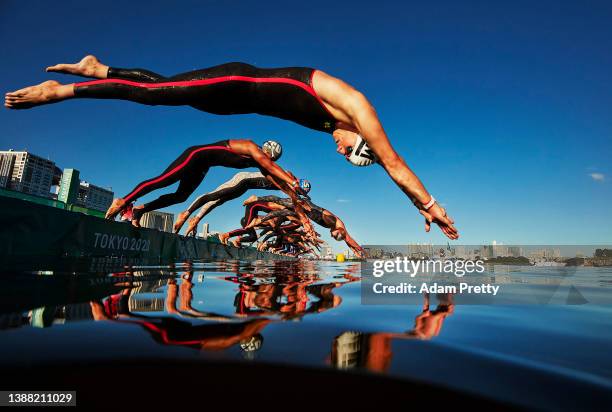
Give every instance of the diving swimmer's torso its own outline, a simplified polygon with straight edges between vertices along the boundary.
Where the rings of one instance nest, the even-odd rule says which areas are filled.
[[[253,167],[259,167],[258,163],[250,157],[239,154],[234,151],[230,148],[228,139],[214,143],[199,146],[193,151],[201,150],[203,155],[203,159],[208,167],[217,166],[221,166],[230,168],[241,169]]]

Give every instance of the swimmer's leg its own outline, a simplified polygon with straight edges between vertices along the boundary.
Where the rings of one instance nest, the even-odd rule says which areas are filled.
[[[192,202],[188,209],[179,214],[176,222],[174,226],[174,232],[178,233],[180,229],[189,216],[200,207],[202,208],[197,217],[191,220],[187,233],[188,234],[196,227],[200,220],[215,208],[223,204],[240,196],[248,190],[248,186],[242,177],[245,173],[238,173],[229,181],[223,184],[213,191],[200,196]]]
[[[194,174],[187,172],[181,180],[175,193],[165,194],[155,200],[140,206],[135,206],[133,209],[133,217],[132,224],[137,227],[141,227],[139,221],[143,214],[151,211],[156,210],[186,201],[189,197],[201,183],[205,176],[206,172]]]
[[[117,69],[106,66],[102,69],[96,69],[72,67],[68,68],[64,66],[79,66],[80,62],[73,65],[61,65],[53,66],[49,69],[59,66],[66,72],[77,72],[82,71],[85,76],[94,70],[101,80],[95,80],[90,82],[74,83],[63,85],[55,81],[48,81],[5,94],[5,107],[12,109],[25,109],[46,104],[54,103],[76,97],[129,100],[148,105],[189,105],[188,99],[194,97],[194,90],[184,87],[171,87],[155,88],[154,84],[170,80],[169,79],[150,71],[142,69]],[[177,76],[189,78],[191,73],[185,73]],[[97,73],[101,70],[106,70],[106,74]],[[105,82],[100,84],[96,82]]]
[[[53,72],[76,75],[84,77],[96,78],[100,79],[107,78],[109,67],[103,64],[93,55],[87,55],[77,63],[69,64],[57,64],[46,68],[46,72]]]
[[[103,64],[93,55],[87,55],[79,63],[69,64],[59,64],[45,68],[47,72],[55,72],[71,74],[100,79],[114,78],[142,82],[151,83],[167,81],[168,78],[148,70],[142,69],[125,69],[113,68]],[[5,107],[13,109],[25,109],[45,104],[54,103],[74,97],[74,84],[62,85],[55,81],[47,81],[37,85],[28,87],[12,92],[5,94]]]
[[[68,99],[74,97],[73,84],[63,85],[55,81],[46,81],[37,85],[28,87],[11,92],[5,94],[5,107],[12,109],[25,109],[41,105],[53,103]]]
[[[160,105],[173,106],[188,105],[204,111],[219,114],[249,113],[253,110],[248,100],[240,97],[248,96],[252,91],[251,84],[242,82],[238,85],[232,80],[232,76],[257,76],[257,68],[243,63],[229,63],[222,65],[188,72],[165,78],[155,73],[140,69],[108,69],[107,76],[116,75],[124,78],[107,78],[84,82],[62,85],[56,82],[47,82],[8,93],[5,97],[5,106],[12,109],[22,109],[61,101],[71,98],[85,98],[126,100],[148,105]]]
[[[87,55],[79,62],[72,64],[59,64],[45,68],[47,72],[54,72],[77,75],[84,77],[88,77],[100,79],[114,78],[119,79],[132,80],[142,82],[159,82],[168,80],[168,78],[148,70],[139,68],[129,69],[114,68],[101,63],[94,55]]]
[[[176,159],[158,176],[144,181],[140,183],[127,195],[121,198],[114,199],[106,214],[106,219],[114,219],[116,215],[122,211],[125,207],[139,198],[153,191],[173,184],[182,179],[184,175],[192,170],[194,170],[195,166],[189,167],[193,162],[197,162],[197,156],[192,156],[190,163],[184,164],[185,160],[189,158],[192,152],[202,146],[194,146],[187,149]]]
[[[220,200],[215,200],[217,201],[212,201],[205,204],[197,215],[189,220],[188,227],[185,233],[186,236],[193,234],[195,237],[196,230],[199,223],[206,214],[207,214],[223,203],[225,203]],[[180,226],[176,231],[180,230]],[[186,211],[182,213],[187,213]]]
[[[239,238],[241,243],[251,243],[257,241],[258,237],[256,231],[253,229],[251,229],[248,233],[243,236]]]

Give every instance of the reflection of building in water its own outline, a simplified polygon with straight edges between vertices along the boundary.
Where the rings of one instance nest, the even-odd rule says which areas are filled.
[[[47,306],[33,309],[28,312],[29,322],[32,327],[43,328],[49,327],[53,325],[62,324],[69,322],[92,320],[93,318],[89,302],[72,304],[64,306]]]
[[[162,279],[158,280],[145,282],[135,282],[133,286],[130,290],[130,295],[128,301],[128,307],[130,312],[154,312],[163,311],[165,302],[164,294],[161,290],[166,284],[168,280]]]
[[[362,337],[361,333],[348,331],[350,332],[345,332],[336,338],[332,352],[332,361],[335,367],[342,369],[351,368],[359,366],[359,361],[361,357]]]
[[[142,227],[160,230],[161,231],[172,233],[173,227],[173,214],[169,213],[156,211],[151,211],[153,212],[148,212],[143,215],[140,222]]]
[[[139,297],[132,296],[128,301],[128,307],[130,312],[159,312],[164,310],[165,299],[162,297],[153,298]]]

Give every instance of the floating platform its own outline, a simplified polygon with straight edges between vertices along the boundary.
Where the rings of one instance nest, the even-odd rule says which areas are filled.
[[[238,248],[224,245],[215,240],[188,237],[146,228],[135,228],[128,223],[111,221],[77,212],[65,210],[14,198],[0,196],[0,257],[3,261],[12,260],[62,258],[116,258],[124,260],[161,261],[193,259],[228,260],[295,260],[295,258],[259,251],[251,247]]]

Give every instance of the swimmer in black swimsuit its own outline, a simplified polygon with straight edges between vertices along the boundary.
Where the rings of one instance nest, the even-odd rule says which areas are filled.
[[[202,208],[195,217],[189,220],[189,224],[187,229],[185,235],[195,234],[199,222],[211,211],[229,201],[239,197],[249,190],[255,189],[268,190],[280,190],[278,186],[273,183],[273,177],[269,175],[265,176],[260,172],[239,172],[228,181],[219,186],[213,191],[200,196],[195,200],[191,204],[187,209],[179,214],[174,225],[174,232],[178,233],[187,219],[197,208]],[[300,180],[300,186],[306,192],[310,189],[303,187],[304,180]]]
[[[25,88],[5,94],[5,107],[13,109],[23,109],[73,98],[92,98],[129,100],[150,105],[186,105],[215,114],[257,113],[286,119],[313,129],[333,133],[338,152],[355,165],[362,166],[379,163],[426,219],[425,228],[429,232],[431,223],[436,223],[449,239],[458,239],[458,233],[453,221],[446,212],[427,191],[419,179],[392,147],[374,109],[364,95],[346,83],[319,70],[301,67],[270,69],[262,69],[243,63],[230,63],[169,77],[165,77],[147,70],[112,68],[101,63],[93,56],[87,56],[75,64],[61,64],[48,67],[47,71],[66,73],[99,79],[87,82],[62,85],[55,81],[47,81],[38,85]]]
[[[282,151],[278,143],[271,141],[266,142],[263,146],[263,150],[250,140],[226,140],[215,143],[191,147],[186,150],[160,175],[140,183],[127,196],[114,200],[106,214],[106,219],[112,219],[139,198],[155,190],[180,182],[176,192],[163,195],[151,202],[141,206],[135,206],[132,210],[132,224],[138,228],[140,218],[144,213],[185,201],[203,180],[210,167],[221,166],[239,169],[252,167],[259,168],[263,174],[273,176],[282,190],[297,201],[296,190],[299,190],[299,181],[279,167],[274,161],[279,157]]]

